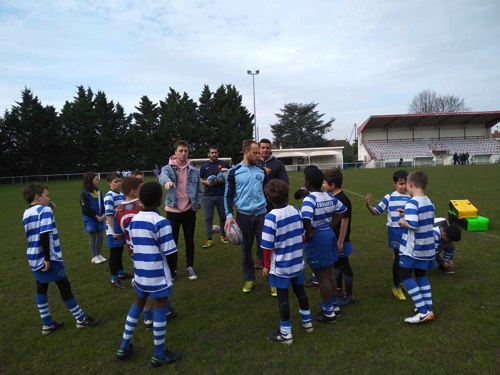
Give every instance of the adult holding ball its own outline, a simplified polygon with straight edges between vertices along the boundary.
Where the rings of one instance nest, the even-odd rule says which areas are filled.
[[[245,140],[243,143],[243,161],[236,165],[228,171],[226,179],[226,187],[224,197],[224,203],[226,214],[226,219],[224,228],[227,232],[231,226],[237,223],[242,233],[243,241],[241,245],[243,275],[245,279],[245,283],[242,290],[245,294],[251,292],[255,287],[255,281],[256,279],[252,249],[255,238],[258,250],[257,257],[263,259],[262,250],[260,247],[262,232],[266,210],[266,199],[263,191],[263,187],[266,181],[266,174],[263,168],[257,165],[257,161],[259,156],[259,145],[253,140]],[[236,206],[237,210],[236,219],[233,215],[233,206]]]
[[[225,180],[221,180],[217,177],[231,166],[227,163],[218,159],[218,150],[216,146],[210,146],[208,152],[209,160],[203,163],[200,169],[200,174],[201,182],[205,187],[203,198],[205,228],[206,234],[206,239],[201,248],[209,248],[213,246],[213,221],[215,208],[217,208],[219,218],[220,232],[220,241],[224,244],[228,243],[224,229],[225,217],[223,197],[225,186]]]

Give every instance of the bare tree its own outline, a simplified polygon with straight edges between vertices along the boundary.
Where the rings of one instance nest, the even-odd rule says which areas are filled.
[[[470,110],[466,105],[464,99],[460,97],[448,94],[444,95],[438,94],[434,91],[430,90],[423,90],[414,97],[409,107],[409,113],[432,113],[455,112],[465,112]]]

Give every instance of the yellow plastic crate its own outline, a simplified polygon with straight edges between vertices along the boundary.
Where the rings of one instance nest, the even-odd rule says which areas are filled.
[[[478,214],[478,209],[468,200],[450,200],[449,204],[450,210],[458,219],[471,218],[477,218]]]

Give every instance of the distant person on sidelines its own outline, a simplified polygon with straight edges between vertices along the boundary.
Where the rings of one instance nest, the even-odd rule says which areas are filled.
[[[169,298],[172,294],[172,283],[171,272],[166,258],[177,251],[176,244],[173,239],[171,226],[168,220],[158,214],[157,210],[162,200],[162,186],[156,182],[147,182],[140,188],[140,200],[144,205],[143,209],[134,216],[130,223],[129,232],[134,254],[134,287],[136,295],[135,301],[132,305],[127,316],[121,345],[116,354],[117,359],[122,360],[130,356],[133,347],[131,343],[139,317],[148,297],[154,302],[153,317],[153,332],[154,350],[150,362],[155,367],[174,362],[181,358],[181,353],[168,351],[165,345],[167,326],[167,305]]]
[[[200,176],[201,182],[205,187],[203,196],[204,218],[206,238],[201,248],[209,248],[213,246],[213,220],[215,208],[217,209],[221,231],[220,234],[220,242],[227,245],[228,241],[225,235],[224,226],[225,220],[224,201],[225,179],[227,171],[230,167],[229,164],[219,159],[219,154],[216,146],[210,146],[208,152],[209,160],[204,162],[200,169]]]
[[[386,194],[380,203],[374,207],[370,205],[372,195],[368,193],[365,197],[365,205],[372,215],[381,215],[386,209],[387,211],[388,247],[393,250],[394,255],[393,266],[392,265],[393,282],[392,295],[398,300],[406,300],[400,281],[399,272],[399,249],[404,229],[400,227],[399,223],[400,215],[400,211],[403,210],[406,203],[410,198],[407,192],[407,179],[408,173],[403,170],[399,170],[393,173],[393,180],[395,191],[391,193]]]
[[[461,241],[461,229],[454,225],[450,225],[446,226],[442,226],[434,227],[434,234],[436,253],[436,260],[440,270],[444,271],[449,274],[455,273],[454,267],[455,247],[455,243]]]
[[[325,172],[324,176],[323,191],[331,193],[337,199],[347,208],[346,212],[340,215],[335,215],[332,220],[332,227],[337,239],[338,257],[333,266],[334,275],[336,279],[337,287],[337,294],[339,298],[339,306],[345,306],[353,302],[353,271],[348,257],[353,253],[353,247],[350,239],[352,216],[352,205],[350,200],[343,190],[343,174],[340,168],[335,167]],[[345,290],[343,287],[345,284]]]
[[[342,214],[347,211],[346,207],[332,195],[322,191],[324,175],[320,169],[309,169],[305,175],[305,186],[310,194],[304,198],[301,209],[302,219],[305,230],[304,241],[304,251],[307,263],[318,279],[320,295],[322,302],[322,311],[312,316],[314,320],[324,323],[334,323],[340,314],[340,308],[335,305],[337,301],[336,288],[336,282],[332,267],[338,256],[337,241],[335,234],[331,227],[332,218],[337,213]]]
[[[405,323],[416,324],[434,320],[431,286],[426,271],[435,267],[435,243],[433,227],[435,215],[434,203],[424,194],[428,183],[428,178],[426,174],[420,171],[413,171],[408,175],[407,184],[407,190],[411,197],[406,203],[399,223],[404,229],[400,247],[400,279],[414,303],[416,314],[405,319]],[[411,276],[414,272],[416,280]]]
[[[159,179],[160,184],[166,189],[165,206],[165,210],[167,213],[167,218],[172,226],[173,237],[176,244],[178,244],[180,229],[182,225],[186,250],[186,273],[190,281],[199,278],[194,269],[195,249],[194,238],[196,223],[196,212],[201,208],[202,194],[203,194],[198,170],[190,164],[189,155],[189,146],[187,142],[183,140],[177,140],[174,145],[175,152],[169,159],[169,163],[163,167]],[[169,261],[169,265],[172,271],[172,275],[175,280],[177,272],[177,252]]]
[[[245,279],[245,283],[242,289],[243,293],[250,293],[255,287],[255,279],[256,281],[254,262],[252,254],[252,249],[255,237],[257,244],[257,259],[261,259],[263,265],[263,260],[262,249],[260,248],[262,232],[266,210],[266,199],[263,191],[263,187],[266,181],[266,174],[263,168],[257,165],[259,154],[259,146],[254,140],[245,140],[242,145],[243,155],[243,160],[230,169],[227,174],[224,201],[226,217],[224,228],[226,232],[232,223],[237,223],[242,232],[243,238],[243,242],[241,245],[243,275]],[[233,205],[237,208],[236,220],[233,216]]]
[[[47,295],[49,283],[55,282],[59,289],[62,300],[75,319],[77,328],[93,327],[101,322],[87,315],[80,307],[72,293],[70,282],[67,278],[62,256],[62,252],[54,215],[50,202],[48,187],[37,183],[32,183],[23,189],[23,198],[30,205],[24,212],[22,221],[28,243],[27,252],[28,262],[36,282],[36,293],[35,300],[43,323],[42,334],[47,335],[63,326],[63,323],[54,321],[50,312]]]
[[[145,176],[144,174],[141,170],[137,169],[136,169],[132,172],[131,176],[136,178],[140,180],[143,184],[145,180]]]
[[[277,332],[268,336],[268,340],[288,345],[293,342],[288,293],[291,287],[297,298],[300,308],[301,326],[310,334],[313,330],[308,299],[304,287],[305,277],[303,255],[303,236],[304,230],[300,211],[288,203],[289,188],[287,182],[275,179],[266,184],[264,190],[267,198],[275,206],[265,217],[262,236],[261,246],[263,250],[264,260],[263,275],[268,277],[269,286],[276,288],[277,292],[280,321],[280,327]]]
[[[82,217],[84,224],[84,231],[89,233],[89,247],[92,254],[91,263],[95,264],[99,264],[108,260],[101,255],[104,236],[105,223],[104,204],[103,198],[99,189],[99,183],[100,179],[98,174],[93,172],[88,172],[83,175],[83,184],[82,191],[79,198],[80,205],[82,212]]]

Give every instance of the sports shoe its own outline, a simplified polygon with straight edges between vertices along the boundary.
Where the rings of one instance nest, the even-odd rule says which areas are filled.
[[[263,267],[264,263],[262,258],[258,258],[255,264],[254,268],[257,269],[263,269]]]
[[[77,320],[76,323],[76,327],[79,328],[83,328],[94,327],[98,325],[101,321],[99,320],[97,320],[87,315],[83,320]]]
[[[267,337],[268,340],[286,345],[291,345],[293,342],[293,337],[291,333],[290,333],[286,335],[282,334],[280,330],[278,328],[277,332],[273,333],[268,336]]]
[[[428,313],[423,314],[418,312],[418,313],[411,317],[405,319],[405,323],[417,324],[435,320],[435,317],[433,312],[431,311],[426,312]]]
[[[168,312],[166,317],[167,319],[167,321],[169,321],[173,319],[177,316],[177,313],[172,307],[169,312]]]
[[[144,328],[147,330],[152,330],[153,328],[153,320],[144,320],[143,323]]]
[[[101,263],[107,261],[107,259],[100,254],[96,256],[100,259]]]
[[[119,279],[122,280],[129,279],[133,279],[134,275],[130,273],[126,272],[123,272],[125,273],[119,275]]]
[[[207,239],[206,241],[205,239],[203,246],[202,244],[202,248],[209,248],[213,246],[213,240],[211,240]]]
[[[175,271],[171,272],[171,276],[172,284],[175,280],[177,275],[177,270],[173,270]]]
[[[59,322],[53,321],[51,325],[47,326],[48,325],[43,325],[42,329],[42,333],[43,335],[47,335],[50,334],[63,326],[64,324],[63,322]]]
[[[248,293],[252,291],[255,287],[254,281],[246,281],[242,289],[243,293]]]
[[[339,305],[335,305],[333,310],[336,318],[338,318],[342,316],[342,315]]]
[[[392,292],[393,296],[398,300],[402,300],[400,301],[406,300],[406,296],[405,296],[401,287],[395,288],[397,287],[393,287]]]
[[[278,296],[277,289],[275,287],[271,287],[270,289],[270,293],[272,297],[276,297]]]
[[[116,353],[116,358],[119,360],[123,360],[127,358],[132,354],[133,350],[133,344],[129,344],[129,347],[126,349],[119,348]]]
[[[319,285],[319,283],[316,278],[312,277],[314,278],[309,279],[305,284],[306,287],[318,287]]]
[[[221,243],[224,244],[228,244],[229,242],[226,236],[225,235],[221,235],[220,238]]]
[[[302,322],[301,325],[307,333],[312,333],[314,329],[311,321],[310,321],[306,323]]]
[[[112,280],[111,283],[116,289],[125,289],[125,287],[123,283],[121,282],[120,278],[115,279],[117,280]]]
[[[196,280],[198,277],[193,268],[192,267],[188,267],[186,270],[186,273],[190,281],[191,280]]]
[[[169,364],[173,363],[181,358],[181,356],[182,356],[180,352],[173,352],[166,350],[165,357],[161,358],[154,355],[151,358],[151,363],[154,367],[158,367],[164,364]]]
[[[335,323],[337,318],[335,314],[332,316],[330,317],[326,316],[322,311],[312,316],[314,320],[322,323],[331,324]]]
[[[352,295],[348,294],[346,294],[343,298],[339,298],[339,306],[346,306],[352,303],[353,301]]]

